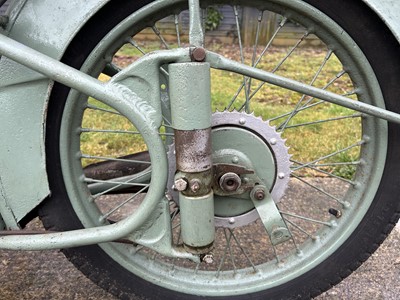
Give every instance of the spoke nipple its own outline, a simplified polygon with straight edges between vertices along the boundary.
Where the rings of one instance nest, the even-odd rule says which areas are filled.
[[[329,211],[329,213],[337,218],[340,218],[342,216],[342,212],[339,210],[333,209],[335,208],[331,208],[327,211]]]
[[[244,118],[240,118],[239,120],[239,124],[244,125],[246,123],[246,119]]]

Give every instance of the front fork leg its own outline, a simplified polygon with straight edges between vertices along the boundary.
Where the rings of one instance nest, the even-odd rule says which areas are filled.
[[[170,94],[172,125],[174,129],[177,172],[175,176],[175,189],[179,191],[179,199],[181,230],[181,235],[184,246],[188,252],[195,254],[207,254],[212,248],[215,234],[214,219],[214,203],[212,185],[212,170],[211,125],[210,67],[208,63],[187,62],[189,63],[178,63],[169,65]]]

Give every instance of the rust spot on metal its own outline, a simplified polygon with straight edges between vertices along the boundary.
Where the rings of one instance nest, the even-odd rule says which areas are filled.
[[[210,135],[212,130],[209,127],[208,129],[187,131],[175,130],[175,139],[176,161],[177,169],[183,172],[193,173],[202,172],[211,169],[212,165],[212,161],[211,156],[212,152]]]

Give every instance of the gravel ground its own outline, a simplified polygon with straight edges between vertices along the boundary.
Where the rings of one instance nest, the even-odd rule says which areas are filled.
[[[117,299],[100,289],[73,267],[63,255],[57,251],[22,252],[0,251],[0,299],[12,300],[18,299]],[[400,245],[400,229],[398,225],[388,238],[373,256],[355,272],[335,287],[317,298],[319,300],[354,299],[400,299],[400,259],[399,255]],[[35,228],[40,226],[39,220],[34,220],[28,227]]]

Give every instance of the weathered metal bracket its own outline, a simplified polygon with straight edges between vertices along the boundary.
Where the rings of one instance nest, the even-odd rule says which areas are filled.
[[[270,238],[272,245],[277,245],[286,241],[292,238],[290,232],[277,207],[274,201],[265,186],[257,185],[253,190],[250,195],[251,198],[263,224]]]

